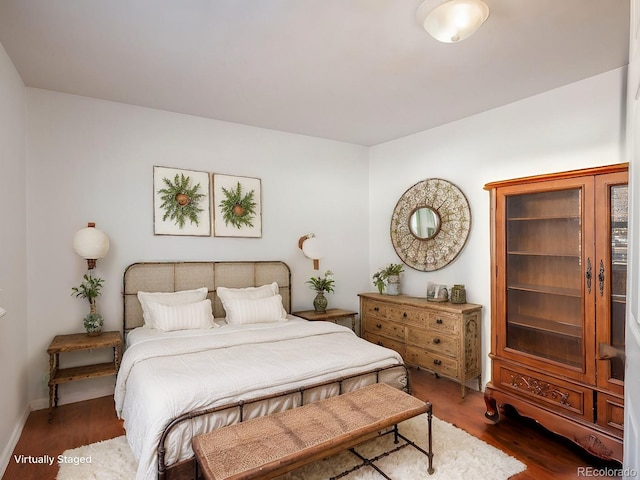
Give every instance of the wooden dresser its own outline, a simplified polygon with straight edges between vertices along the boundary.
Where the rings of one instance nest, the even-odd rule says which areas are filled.
[[[398,351],[407,364],[432,371],[436,374],[456,380],[461,384],[461,392],[463,399],[465,394],[465,381],[478,377],[479,390],[481,386],[480,340],[481,336],[481,305],[471,304],[452,304],[448,302],[429,302],[424,298],[412,297],[404,295],[392,296],[373,293],[360,293],[360,312],[363,329],[363,338],[371,342]]]

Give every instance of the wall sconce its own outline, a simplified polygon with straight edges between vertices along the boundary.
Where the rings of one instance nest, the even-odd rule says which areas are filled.
[[[109,249],[109,239],[105,233],[95,227],[95,223],[88,223],[87,227],[80,230],[76,233],[73,239],[73,248],[76,254],[83,258],[87,259],[88,269],[90,270],[96,267],[96,260],[105,257]]]
[[[489,7],[480,0],[425,0],[418,9],[416,17],[419,24],[432,36],[439,41],[447,43],[455,43],[472,35],[485,21],[489,15]]]
[[[319,259],[323,258],[324,254],[322,242],[312,233],[301,237],[298,242],[298,246],[303,252],[306,257],[313,260],[313,265],[315,270],[319,270]]]

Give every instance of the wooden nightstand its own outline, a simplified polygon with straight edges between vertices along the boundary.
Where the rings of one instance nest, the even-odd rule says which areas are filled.
[[[351,319],[352,329],[355,333],[356,318],[357,312],[339,309],[327,309],[325,313],[318,313],[313,310],[294,312],[292,312],[292,315],[297,316],[310,321],[331,321],[335,323],[340,319]]]
[[[55,336],[48,348],[50,372],[49,383],[49,424],[54,420],[54,409],[58,403],[58,384],[72,381],[117,374],[119,368],[122,351],[122,337],[119,331],[110,331],[97,336],[89,336],[84,333]],[[60,368],[59,353],[83,350],[97,349],[114,348],[113,362],[86,365],[68,368]]]

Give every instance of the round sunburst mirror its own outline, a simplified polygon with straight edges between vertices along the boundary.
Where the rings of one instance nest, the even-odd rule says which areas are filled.
[[[391,239],[395,250],[402,261],[410,267],[420,271],[433,271],[443,268],[454,260],[465,246],[471,228],[471,215],[468,201],[460,189],[444,179],[432,178],[417,183],[408,189],[400,198],[393,212],[391,222]]]

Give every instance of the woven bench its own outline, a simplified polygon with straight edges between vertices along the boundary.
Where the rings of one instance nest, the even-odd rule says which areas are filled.
[[[379,383],[364,387],[358,390],[271,415],[256,418],[221,428],[193,439],[193,447],[200,472],[206,480],[271,479],[305,465],[338,453],[377,436],[380,431],[393,426],[397,441],[397,423],[428,412],[428,452],[423,451],[428,457],[428,473],[433,474],[431,438],[432,405],[386,384]]]

